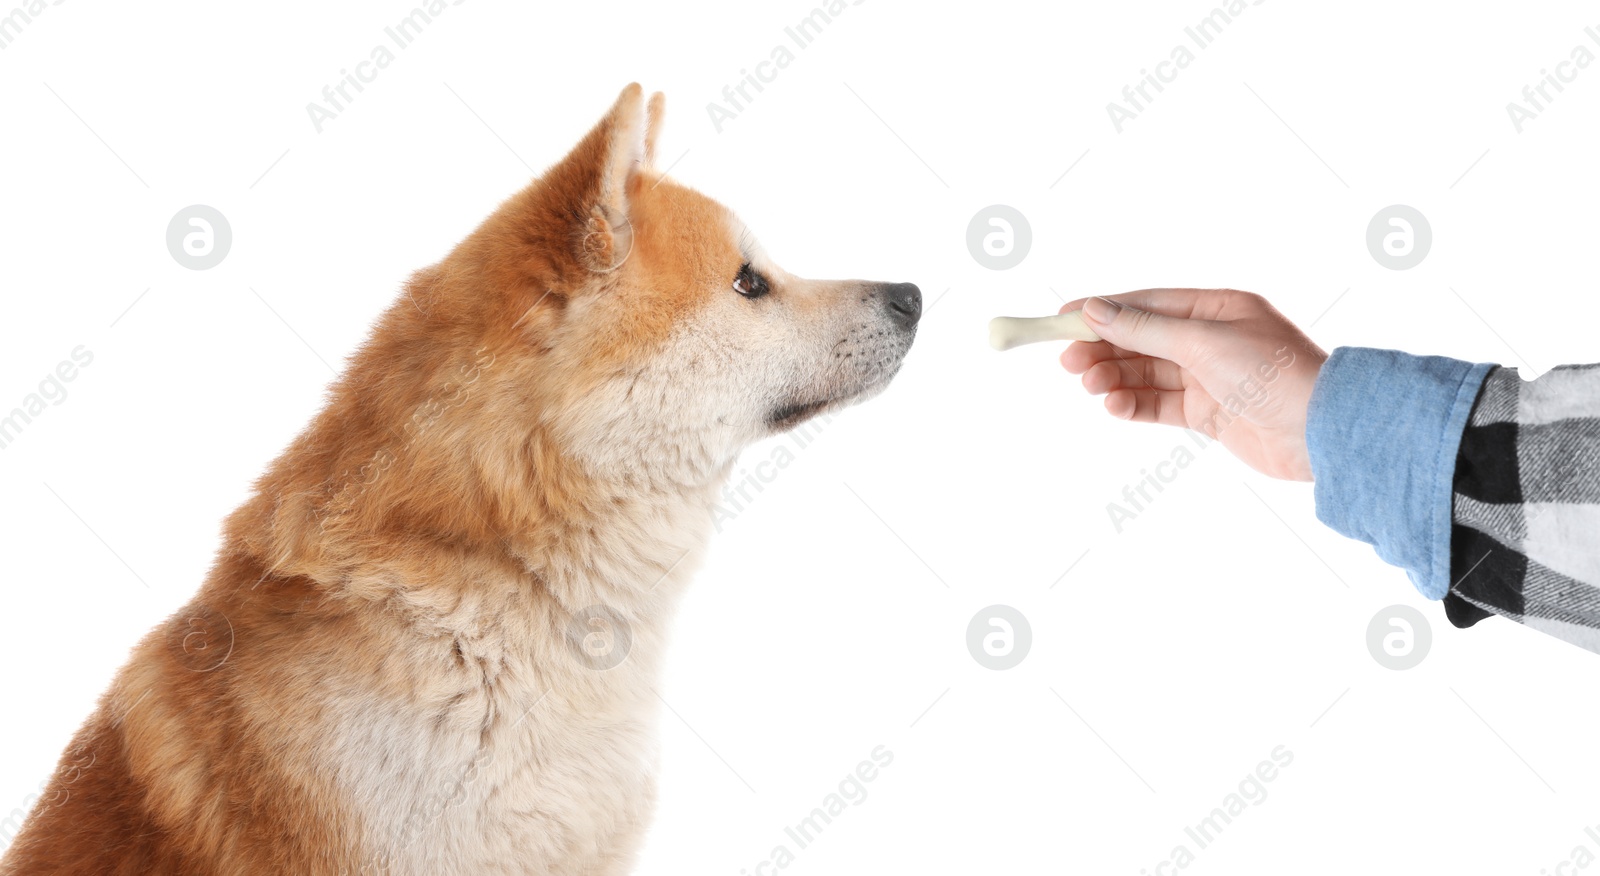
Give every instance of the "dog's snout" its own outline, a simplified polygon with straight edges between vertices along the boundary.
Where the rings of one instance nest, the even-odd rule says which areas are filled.
[[[918,287],[911,283],[897,283],[882,285],[881,290],[890,317],[902,328],[909,328],[917,324],[922,311],[922,296]]]

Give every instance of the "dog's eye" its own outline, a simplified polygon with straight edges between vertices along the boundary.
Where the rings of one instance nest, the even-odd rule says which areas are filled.
[[[749,263],[742,265],[733,282],[733,289],[739,294],[750,299],[755,299],[764,296],[770,290],[765,278],[754,270]]]

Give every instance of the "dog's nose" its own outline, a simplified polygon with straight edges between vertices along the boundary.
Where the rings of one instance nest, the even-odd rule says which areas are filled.
[[[902,328],[908,329],[917,324],[922,310],[922,297],[918,287],[910,282],[883,285],[882,290],[888,311],[892,319]]]

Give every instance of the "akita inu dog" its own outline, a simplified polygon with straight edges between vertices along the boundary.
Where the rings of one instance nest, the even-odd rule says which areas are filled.
[[[660,702],[653,692],[672,611],[704,548],[719,491],[740,449],[819,413],[878,393],[897,371],[914,338],[922,301],[915,285],[800,279],[775,266],[730,210],[653,169],[663,101],[632,84],[573,152],[501,207],[439,264],[416,273],[332,388],[327,406],[257,483],[254,496],[226,520],[224,547],[196,599],[142,641],[71,745],[0,868],[4,874],[610,874],[628,871],[654,803],[652,727]]]

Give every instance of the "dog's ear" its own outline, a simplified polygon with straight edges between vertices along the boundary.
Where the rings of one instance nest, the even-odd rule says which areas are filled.
[[[648,104],[647,126],[644,150],[644,167],[654,170],[656,164],[656,143],[664,121],[664,94],[656,91],[651,97]]]
[[[633,243],[629,213],[628,184],[651,165],[663,103],[660,93],[651,96],[647,110],[641,86],[633,82],[624,89],[609,112],[546,177],[563,213],[576,220],[571,239],[575,256],[586,269],[600,274],[614,270],[626,260]]]

